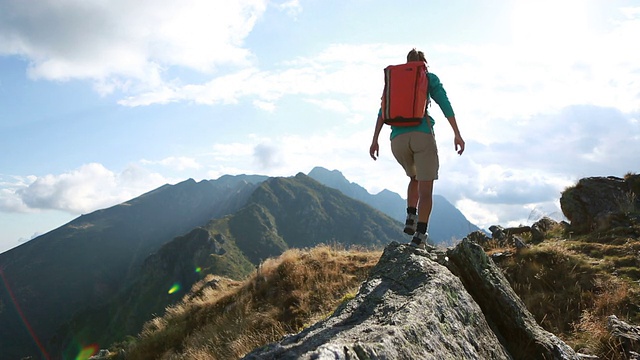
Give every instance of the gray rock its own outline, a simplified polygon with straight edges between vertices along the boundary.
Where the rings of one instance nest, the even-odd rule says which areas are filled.
[[[480,247],[467,241],[463,240],[459,245],[447,252],[450,263],[448,268],[460,278],[469,292],[481,308],[487,320],[498,337],[505,346],[511,356],[516,359],[578,359],[576,352],[554,335],[546,331],[537,324],[533,316],[526,308],[509,284],[502,272]]]
[[[498,225],[493,225],[488,228],[492,233],[492,239],[496,240],[498,246],[513,246],[518,249],[527,248],[529,245],[524,241],[522,237],[516,236],[518,235],[531,232],[531,227],[527,226],[512,227],[505,229]],[[473,242],[478,242],[471,239],[469,239]]]
[[[475,231],[467,235],[467,237],[469,240],[482,246],[489,242],[491,239],[484,232],[480,231]]]
[[[545,236],[548,231],[558,224],[556,221],[547,217],[543,217],[543,218],[534,223],[531,227],[531,233],[532,237],[531,242],[535,244],[544,241]]]
[[[328,318],[294,335],[287,336],[279,342],[271,344],[247,354],[245,359],[579,359],[573,350],[557,338],[540,327],[513,291],[499,269],[486,255],[480,246],[465,239],[456,248],[446,251],[437,249],[430,252],[393,242],[387,246],[377,265],[373,268],[354,299],[343,304]]]
[[[597,177],[583,178],[573,187],[566,189],[562,194],[560,201],[561,208],[564,214],[571,222],[571,230],[577,233],[584,233],[594,230],[605,230],[617,224],[611,219],[620,222],[617,215],[622,214],[624,219],[623,223],[628,220],[628,215],[638,209],[637,179],[638,174],[624,179],[616,177]]]
[[[490,231],[492,235],[492,239],[497,240],[503,240],[507,235],[504,229],[499,225],[493,225],[489,227],[489,231]]]
[[[640,352],[640,327],[628,324],[625,322],[618,319],[615,315],[610,315],[607,320],[607,326],[612,338],[616,340],[616,343],[620,345],[624,354],[624,359],[639,359],[636,353]]]
[[[514,235],[515,236],[512,236],[514,244],[517,250],[518,249],[528,248],[529,246],[524,240],[524,239],[518,236]]]
[[[518,235],[528,233],[532,230],[530,226],[520,226],[516,227],[511,227],[503,230],[508,235]]]

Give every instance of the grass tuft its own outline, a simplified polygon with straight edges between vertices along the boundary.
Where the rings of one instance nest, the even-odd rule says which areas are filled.
[[[290,249],[277,258],[268,259],[259,266],[254,274],[242,282],[209,276],[195,285],[190,293],[180,303],[166,309],[165,314],[146,323],[137,341],[128,347],[128,359],[205,359],[209,360],[238,358],[256,348],[277,340],[288,333],[295,332],[329,315],[341,303],[354,296],[356,289],[379,259],[381,252],[358,249],[349,250],[322,245],[308,250]],[[217,287],[206,287],[215,280]]]

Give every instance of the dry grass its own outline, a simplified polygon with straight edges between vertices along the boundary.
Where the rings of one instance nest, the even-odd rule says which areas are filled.
[[[357,249],[347,250],[321,246],[308,250],[289,250],[276,259],[269,259],[258,268],[255,274],[242,283],[219,279],[216,288],[203,286],[215,278],[210,277],[195,285],[191,293],[199,296],[188,295],[178,304],[167,309],[164,316],[153,319],[146,324],[138,340],[129,350],[129,359],[231,359],[238,358],[257,347],[280,339],[283,335],[301,330],[305,324],[314,323],[334,310],[340,302],[352,296],[369,271],[377,262],[382,253]]]
[[[547,330],[559,336],[577,351],[596,355],[603,359],[622,359],[620,346],[609,335],[606,325],[607,316],[612,315],[633,324],[639,324],[640,314],[637,305],[640,301],[640,289],[638,285],[640,278],[640,242],[637,237],[638,229],[613,229],[607,232],[593,233],[568,239],[560,235],[560,230],[556,228],[549,232],[544,242],[526,249],[501,248],[489,245],[487,253],[508,252],[515,254],[499,264],[516,292],[539,323]]]
[[[278,258],[265,261],[252,276],[242,282],[210,277],[195,285],[190,293],[178,304],[167,309],[165,314],[147,323],[141,335],[128,351],[129,359],[235,359],[260,346],[278,340],[287,333],[295,333],[332,313],[340,303],[352,298],[371,267],[377,263],[381,253],[355,249],[348,250],[327,246],[321,246],[308,250],[289,250]],[[598,356],[602,359],[621,359],[620,344],[610,337],[606,325],[607,316],[612,315],[633,324],[640,324],[640,287],[640,245],[638,228],[619,229],[579,236],[567,236],[559,226],[549,231],[544,242],[519,250],[489,242],[484,248],[489,253],[512,253],[498,263],[511,285],[540,324],[547,330],[557,335],[578,351]]]
[[[559,242],[545,242],[537,246],[519,251],[517,256],[512,257],[502,264],[511,285],[540,324],[548,330],[556,334],[572,332],[571,324],[578,321],[583,311],[591,306],[593,299],[593,293],[595,275],[585,259],[565,248]]]
[[[606,318],[610,315],[614,314],[627,320],[631,317],[629,313],[629,308],[638,297],[636,292],[632,289],[629,283],[615,277],[609,278],[598,278],[595,282],[595,290],[593,303],[589,308],[584,310],[580,318],[575,324],[575,331],[571,334],[567,334],[571,340],[569,343],[573,345],[575,349],[586,349],[585,352],[595,353],[603,359],[619,359],[616,355],[620,352],[619,344],[615,344],[606,327]]]

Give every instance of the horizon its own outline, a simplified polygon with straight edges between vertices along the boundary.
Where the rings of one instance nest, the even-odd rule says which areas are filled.
[[[37,238],[66,225],[80,217],[126,203],[146,194],[168,185],[173,186],[186,182],[191,181],[198,183],[205,181],[216,181],[226,176],[263,176],[273,178],[269,176],[261,174],[246,174],[224,174],[215,179],[205,179],[197,180],[192,178],[184,179],[172,184],[166,183],[143,193],[133,198],[127,199],[119,203],[108,206],[108,207],[97,209],[88,213],[82,213],[71,219],[67,222],[42,234],[40,234],[13,247],[5,250],[0,250],[0,254],[8,251]],[[365,189],[361,185],[347,179],[341,171],[337,169],[328,169],[323,167],[315,166],[308,173],[298,172],[308,176],[313,169],[320,168],[331,172],[338,171],[342,177],[344,179],[363,188],[369,195],[376,195],[386,191],[399,196],[403,199],[407,199],[400,194],[387,189],[383,189],[376,193],[372,193]],[[541,213],[536,215],[536,220],[544,216],[550,217],[555,220],[559,220],[559,218],[566,219],[561,213],[560,215],[554,214],[545,214]],[[297,173],[296,174],[285,176],[283,177],[294,177]],[[443,196],[437,193],[434,193],[433,196]],[[481,228],[481,230],[488,231],[488,228]],[[501,224],[491,224],[494,225],[503,225]]]
[[[59,4],[46,2],[31,4],[0,0],[0,153],[0,254],[85,214],[121,203],[166,184],[174,184],[190,178],[199,181],[230,175],[294,176],[318,166],[339,172],[374,195],[387,188],[405,198],[408,180],[390,152],[387,126],[380,135],[380,158],[374,162],[368,154],[384,79],[382,68],[402,62],[412,47],[425,51],[431,72],[439,76],[450,98],[467,149],[461,157],[454,152],[452,131],[437,105],[432,105],[441,169],[433,192],[444,197],[477,226],[530,224],[543,214],[558,213],[561,191],[587,176],[618,176],[639,172],[637,157],[640,147],[640,48],[632,46],[640,36],[640,4],[633,0],[497,1],[486,2],[433,0],[428,6],[405,0],[392,3],[367,0],[341,2],[242,0],[234,2],[189,0],[178,3],[112,1],[98,4],[74,0]],[[388,27],[389,19],[404,19]],[[413,25],[428,22],[422,30]]]

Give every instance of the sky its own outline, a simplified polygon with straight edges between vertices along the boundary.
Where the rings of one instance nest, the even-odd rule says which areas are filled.
[[[289,177],[317,166],[341,171],[348,180],[359,184],[374,194],[386,188],[406,197],[407,177],[390,153],[388,126],[380,136],[380,158],[375,162],[368,156],[384,81],[383,67],[404,62],[408,51],[415,47],[425,52],[430,70],[440,78],[453,106],[466,149],[462,157],[455,153],[452,129],[435,103],[431,108],[440,157],[440,173],[434,190],[459,208],[470,221],[481,227],[527,225],[543,216],[562,218],[559,201],[562,191],[586,176],[619,176],[640,170],[640,1],[606,0],[431,0],[427,1],[331,0],[137,0],[0,0],[0,252],[13,248],[89,212],[119,204],[161,186],[188,180],[216,179],[225,174],[255,174]]]

